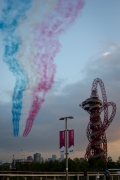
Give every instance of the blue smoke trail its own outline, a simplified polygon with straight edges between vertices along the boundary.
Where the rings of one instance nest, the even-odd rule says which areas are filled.
[[[2,19],[0,22],[0,29],[3,35],[3,40],[5,49],[4,50],[4,62],[6,62],[9,67],[10,71],[14,72],[13,73],[16,77],[16,81],[12,98],[12,116],[13,130],[14,136],[18,136],[19,132],[19,124],[21,113],[22,105],[22,101],[23,91],[25,90],[27,82],[26,74],[25,73],[22,69],[19,63],[17,62],[16,55],[19,49],[19,47],[21,43],[20,37],[18,37],[15,33],[15,31],[18,25],[21,18],[25,18],[25,13],[31,6],[31,0],[5,0],[6,5],[7,7],[3,9],[2,14]]]

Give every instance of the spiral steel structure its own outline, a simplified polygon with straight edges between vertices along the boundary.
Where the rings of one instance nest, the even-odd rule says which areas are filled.
[[[107,102],[107,98],[105,88],[103,83],[101,79],[97,78],[93,80],[92,88],[90,98],[87,99],[79,105],[90,114],[90,121],[88,124],[86,132],[89,143],[87,148],[86,150],[85,159],[90,159],[88,158],[92,157],[96,159],[102,159],[106,161],[107,161],[107,141],[105,132],[108,127],[111,123],[116,113],[116,104],[113,102]],[[103,100],[103,101],[100,100],[98,94],[97,87],[99,83]],[[108,119],[108,106],[112,106],[112,112],[110,117]],[[103,121],[102,121],[100,116],[102,111],[104,111],[104,117]]]

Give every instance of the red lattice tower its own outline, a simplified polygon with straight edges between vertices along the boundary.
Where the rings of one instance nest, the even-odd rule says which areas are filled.
[[[105,132],[108,127],[111,123],[115,116],[116,112],[116,104],[113,102],[107,102],[107,98],[105,88],[103,83],[101,79],[98,78],[94,79],[92,86],[91,94],[90,98],[87,99],[79,105],[90,114],[90,121],[88,124],[86,132],[87,137],[89,141],[89,142],[88,146],[86,150],[85,159],[90,159],[88,158],[92,157],[96,159],[102,159],[106,161],[107,161],[107,141]],[[103,102],[100,100],[97,92],[97,87],[98,83],[100,85],[103,101]],[[110,117],[108,119],[108,106],[112,106],[112,112]],[[100,115],[103,110],[104,112],[104,118],[102,122],[101,119]]]

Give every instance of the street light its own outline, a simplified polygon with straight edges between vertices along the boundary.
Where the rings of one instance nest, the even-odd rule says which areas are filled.
[[[67,123],[67,119],[72,119],[75,117],[70,116],[68,117],[62,117],[58,120],[65,120],[65,133],[66,131],[65,135],[66,133],[65,139],[66,139],[65,143],[66,151],[66,180],[68,180],[68,135],[67,131],[68,131]]]

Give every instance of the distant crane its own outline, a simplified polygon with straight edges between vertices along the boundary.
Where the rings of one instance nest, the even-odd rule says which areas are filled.
[[[21,148],[21,152],[24,154],[22,154],[23,158],[23,162],[25,162],[25,153]]]

